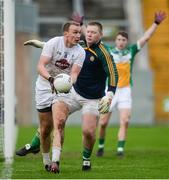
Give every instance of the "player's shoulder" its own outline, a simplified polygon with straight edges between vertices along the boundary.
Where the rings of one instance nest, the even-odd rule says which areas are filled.
[[[76,52],[77,51],[81,51],[85,52],[84,48],[79,44],[78,43],[75,47]]]
[[[47,43],[54,44],[60,42],[64,41],[63,40],[63,36],[57,36],[55,37],[54,37],[48,40]]]
[[[75,47],[80,49],[84,49],[80,43],[78,43]]]
[[[114,51],[115,51],[115,46],[114,45],[106,44],[105,45],[105,46],[109,52],[110,53]]]
[[[137,43],[130,44],[129,48],[128,46],[129,51],[133,54],[136,54],[139,50],[140,52],[141,47],[139,42],[135,42]]]
[[[106,48],[109,46],[102,41],[99,42],[101,43],[97,44]]]
[[[100,50],[106,52],[104,53],[109,53],[109,49],[110,47],[108,45],[101,41],[98,47],[99,47]]]
[[[83,47],[78,44],[76,45],[71,49],[73,50],[71,50],[74,55],[75,58],[79,58],[79,56],[82,57],[83,60],[85,57],[86,52],[85,51]]]
[[[130,50],[136,47],[137,47],[137,43],[131,43],[133,44],[128,44],[127,49]]]
[[[114,52],[117,51],[116,46],[113,46],[109,49],[112,49],[110,50]]]

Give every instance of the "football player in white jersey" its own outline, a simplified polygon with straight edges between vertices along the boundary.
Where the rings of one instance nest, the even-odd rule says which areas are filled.
[[[50,170],[49,167],[51,162],[49,154],[50,150],[50,142],[51,142],[50,138],[51,130],[53,129],[52,110],[52,102],[56,94],[54,91],[54,86],[53,84],[55,76],[61,73],[66,73],[71,75],[72,84],[74,83],[80,71],[84,61],[85,57],[85,51],[78,43],[80,39],[81,33],[81,27],[79,23],[72,21],[68,21],[70,22],[65,23],[63,27],[63,36],[53,38],[46,42],[44,46],[39,60],[38,67],[37,67],[39,75],[36,82],[36,89],[35,87],[36,92],[35,96],[36,102],[36,107],[38,112],[40,123],[40,137],[42,147],[42,151],[43,161],[46,170]],[[31,147],[24,147],[23,151],[27,150],[31,152]]]
[[[83,64],[85,57],[85,51],[78,43],[80,39],[81,33],[81,28],[80,24],[72,21],[66,23],[63,27],[63,36],[50,39],[44,46],[40,58],[38,65],[38,70],[39,74],[38,78],[36,82],[36,96],[35,94],[36,102],[36,107],[38,111],[40,123],[40,132],[43,162],[47,170],[50,163],[50,155],[49,157],[50,149],[50,135],[53,128],[52,112],[51,110],[52,106],[52,102],[56,94],[54,92],[54,86],[53,84],[55,76],[61,73],[71,74],[71,79],[73,84],[75,82]]]
[[[124,153],[124,147],[126,139],[127,134],[127,130],[131,114],[132,102],[131,92],[132,80],[132,68],[134,60],[134,58],[136,54],[146,43],[152,36],[159,25],[166,17],[166,16],[165,12],[156,12],[155,15],[154,22],[144,34],[137,42],[137,43],[130,46],[128,46],[128,34],[125,32],[119,32],[116,37],[115,40],[115,47],[111,49],[110,50],[116,64],[119,76],[119,79],[115,96],[112,101],[111,106],[108,113],[101,116],[99,122],[99,139],[98,150],[96,155],[99,156],[103,156],[104,152],[104,145],[105,139],[106,129],[114,107],[118,107],[117,108],[119,112],[120,123],[120,127],[118,133],[117,155],[122,156]]]

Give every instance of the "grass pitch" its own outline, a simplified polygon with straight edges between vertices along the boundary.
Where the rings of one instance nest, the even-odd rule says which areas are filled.
[[[91,158],[92,166],[92,170],[89,172],[81,172],[82,155],[81,127],[71,126],[66,127],[64,149],[63,147],[60,169],[60,174],[53,174],[45,171],[42,164],[42,160],[41,153],[36,155],[30,154],[24,157],[14,156],[13,171],[12,178],[21,179],[94,179],[92,178],[99,179],[148,179],[148,178],[155,179],[169,179],[169,126],[139,127],[129,127],[127,140],[125,150],[125,156],[122,158],[117,157],[115,152],[116,148],[117,140],[117,128],[110,127],[107,129],[107,133],[105,147],[105,153],[104,157],[99,157],[99,158],[95,156],[97,148],[97,141]],[[30,142],[31,138],[36,130],[36,128],[29,127],[25,128],[19,128],[19,134],[16,149],[23,146],[26,143]]]

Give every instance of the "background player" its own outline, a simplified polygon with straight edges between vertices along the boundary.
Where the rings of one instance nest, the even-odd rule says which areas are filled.
[[[119,32],[116,37],[115,40],[115,47],[110,49],[110,51],[113,57],[116,64],[119,76],[118,86],[115,97],[114,97],[112,102],[111,105],[110,112],[102,115],[99,121],[99,142],[98,147],[97,156],[102,156],[104,152],[104,144],[105,140],[106,128],[107,126],[112,113],[113,107],[117,107],[119,112],[120,122],[120,127],[118,133],[117,155],[123,155],[125,142],[126,140],[128,126],[131,115],[132,101],[131,93],[132,79],[132,71],[134,60],[136,53],[140,51],[140,50],[147,42],[152,36],[160,24],[166,17],[166,16],[165,12],[156,12],[155,15],[153,24],[150,27],[144,34],[137,42],[137,43],[130,46],[128,46],[128,34],[125,32]]]

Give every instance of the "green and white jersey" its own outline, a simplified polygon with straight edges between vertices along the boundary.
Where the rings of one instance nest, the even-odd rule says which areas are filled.
[[[112,55],[118,71],[118,75],[119,77],[118,82],[118,86],[119,88],[124,87],[131,85],[132,85],[132,70],[134,59],[134,58],[137,53],[141,48],[141,47],[138,41],[136,44],[129,45],[128,47],[122,50],[117,49],[119,48],[113,47],[109,47],[109,50],[111,54]]]

